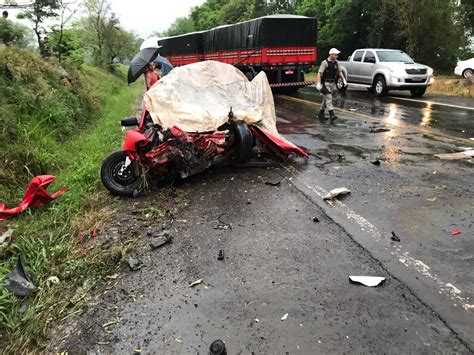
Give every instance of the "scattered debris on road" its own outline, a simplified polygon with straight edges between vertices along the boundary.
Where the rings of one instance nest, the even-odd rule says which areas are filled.
[[[37,290],[37,288],[27,274],[25,270],[23,262],[21,256],[18,256],[17,263],[15,269],[10,272],[6,277],[4,281],[4,287],[11,292],[17,296],[27,296]]]
[[[271,181],[264,181],[265,185],[276,186],[282,185],[281,184],[285,179],[282,180],[273,182]]]
[[[224,252],[223,250],[219,250],[218,256],[217,259],[221,261],[224,260]]]
[[[219,339],[220,340],[216,340],[210,345],[209,352],[210,355],[227,355],[226,347],[225,346],[225,342]]]
[[[380,160],[378,159],[374,159],[370,160],[370,163],[374,165],[379,166],[380,164]]]
[[[391,234],[392,234],[391,236],[391,240],[396,242],[400,242],[401,241],[399,237],[398,237],[394,231],[392,231]]]
[[[122,320],[122,318],[121,317],[117,317],[117,318],[113,320],[102,325],[103,328],[106,328],[113,325],[120,323]]]
[[[452,236],[453,235],[457,235],[461,234],[461,231],[455,229],[451,231]]]
[[[344,195],[351,193],[352,192],[348,189],[343,187],[339,188],[336,188],[330,191],[329,192],[326,196],[323,197],[324,200],[331,200],[339,196]]]
[[[165,237],[169,235],[170,235],[170,231],[166,229],[160,228],[158,229],[151,230],[147,232],[147,235],[153,238],[158,238]]]
[[[439,154],[435,154],[434,156],[442,160],[455,160],[470,159],[474,157],[474,149],[469,149],[471,150],[467,150],[460,152],[453,153]]]
[[[159,230],[155,230],[147,233],[152,236],[153,240],[149,243],[151,250],[155,250],[170,242],[172,239],[172,237],[169,230],[163,229]]]
[[[427,201],[433,202],[438,198],[436,197],[432,198],[428,198]]]
[[[221,217],[225,215],[227,213],[223,213],[218,216],[218,224],[214,226],[214,229],[219,230],[230,230],[232,229],[231,224],[229,224],[221,220]]]
[[[386,280],[385,279],[384,277],[362,276],[349,276],[350,281],[354,283],[359,283],[369,287],[375,287],[379,285]]]
[[[190,284],[189,285],[190,288],[194,287],[204,282],[203,281],[202,279],[201,279],[199,279]]]
[[[281,317],[281,321],[283,321],[287,319],[288,317],[288,313],[287,313]]]
[[[131,271],[136,271],[142,268],[143,266],[144,265],[142,261],[137,258],[130,258],[128,262],[129,267]]]
[[[151,249],[154,250],[155,250],[170,242],[172,239],[172,237],[173,236],[169,235],[165,237],[156,238],[152,240],[149,244]]]
[[[380,133],[389,132],[390,130],[390,129],[383,127],[370,127],[369,132],[372,133]]]
[[[312,222],[319,223],[320,222],[319,218],[315,216],[315,218],[314,216],[312,220],[314,221]]]

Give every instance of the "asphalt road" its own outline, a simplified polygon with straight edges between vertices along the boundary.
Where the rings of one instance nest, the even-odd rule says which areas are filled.
[[[229,354],[422,353],[472,353],[474,348],[473,295],[474,234],[472,161],[440,161],[433,154],[450,152],[471,144],[473,110],[432,104],[427,120],[426,104],[391,98],[376,100],[364,92],[350,92],[339,105],[353,111],[339,112],[336,124],[315,120],[318,97],[310,88],[293,97],[279,96],[275,97],[279,131],[311,153],[309,159],[298,159],[270,169],[223,169],[192,177],[168,193],[153,194],[129,201],[98,237],[106,241],[136,233],[141,235],[135,253],[146,265],[138,271],[130,273],[125,266],[119,277],[95,291],[97,295],[83,314],[77,317],[55,337],[52,351],[130,353],[139,347],[143,353],[174,354],[207,354],[209,345],[216,339],[225,340]],[[173,242],[155,251],[149,249],[146,231],[162,226],[138,217],[148,205],[166,209],[179,204],[172,220],[164,221],[174,236]],[[379,287],[371,288],[349,282],[349,275],[383,276],[387,280]],[[348,187],[352,194],[337,202],[327,203],[321,197],[335,187]],[[370,129],[383,127],[391,130],[381,133],[370,133]],[[392,230],[400,238],[400,242],[391,241]],[[462,233],[452,237],[451,229],[459,229]],[[225,253],[224,261],[217,258],[220,249]],[[199,278],[204,282],[192,287],[188,286]],[[369,162],[378,157],[380,166]],[[281,183],[274,187],[264,182]]]

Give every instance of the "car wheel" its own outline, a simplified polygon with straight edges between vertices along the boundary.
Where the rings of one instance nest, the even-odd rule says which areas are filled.
[[[246,123],[239,121],[235,121],[231,123],[235,136],[235,153],[234,158],[236,162],[242,163],[246,161],[251,157],[253,150],[253,136],[251,132]]]
[[[136,175],[131,165],[124,169],[125,162],[128,154],[123,151],[117,151],[108,156],[104,161],[102,165],[100,174],[101,176],[101,180],[104,185],[112,194],[122,196],[132,196],[135,190],[139,187],[140,181]]]
[[[347,86],[343,84],[345,83],[344,82],[343,79],[339,77],[336,81],[336,85],[337,89],[341,92],[343,92],[347,90]]]
[[[412,97],[419,97],[423,95],[426,91],[426,87],[422,87],[418,88],[415,88],[410,90]]]
[[[468,79],[472,77],[473,73],[473,69],[469,68],[468,68],[463,71],[462,76],[466,79]]]
[[[383,76],[377,76],[375,79],[373,87],[374,87],[374,91],[377,96],[383,96],[387,94],[388,90],[385,79]]]

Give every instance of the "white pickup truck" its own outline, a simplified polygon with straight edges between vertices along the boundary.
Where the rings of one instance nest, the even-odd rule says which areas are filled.
[[[349,57],[348,61],[339,61],[339,64],[347,79],[349,85],[360,86],[365,86],[369,91],[374,93],[379,96],[383,96],[390,90],[409,90],[414,97],[421,96],[425,93],[427,87],[434,83],[433,69],[425,65],[416,63],[405,53],[399,50],[367,48],[355,50],[353,54]],[[338,88],[343,89],[342,78],[337,83]]]

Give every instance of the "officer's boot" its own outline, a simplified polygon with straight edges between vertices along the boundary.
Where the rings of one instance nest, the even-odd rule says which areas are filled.
[[[325,111],[324,110],[320,110],[318,114],[318,118],[321,120],[326,120],[325,113]]]
[[[337,117],[332,109],[331,111],[330,109],[329,114],[330,118],[329,116],[331,122],[335,121],[337,118]]]

